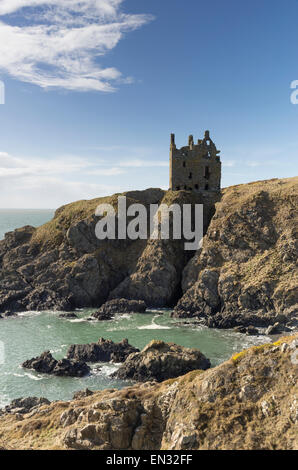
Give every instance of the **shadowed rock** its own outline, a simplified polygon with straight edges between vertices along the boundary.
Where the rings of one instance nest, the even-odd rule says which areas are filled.
[[[134,347],[129,344],[127,339],[123,339],[120,343],[115,343],[108,339],[100,338],[97,343],[84,344],[80,345],[71,345],[67,352],[67,358],[73,360],[91,362],[110,362],[110,361],[118,363],[120,362],[124,362],[128,356],[132,353],[139,352],[139,349]]]
[[[28,369],[32,369],[38,372],[43,373],[52,374],[58,376],[81,377],[90,374],[90,369],[88,365],[84,362],[75,360],[70,360],[64,358],[58,361],[54,359],[50,352],[46,351],[38,357],[25,361],[21,366]]]
[[[124,379],[129,379],[143,382],[148,381],[155,380],[159,382],[172,378],[174,378],[196,369],[206,370],[211,366],[210,362],[198,349],[181,347],[173,343],[166,343],[162,341],[151,341],[141,352],[132,354],[128,357],[122,366],[114,373],[111,376],[115,378]]]
[[[120,313],[144,313],[146,310],[146,305],[144,301],[136,300],[118,299],[114,299],[109,301],[102,305],[98,311],[92,314],[92,318],[93,317],[99,320],[108,320],[112,318],[115,314]]]

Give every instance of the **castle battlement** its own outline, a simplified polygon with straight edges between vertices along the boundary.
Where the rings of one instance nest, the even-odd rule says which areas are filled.
[[[179,190],[208,191],[219,192],[221,185],[221,164],[219,155],[220,151],[216,147],[213,141],[211,140],[209,131],[206,131],[203,139],[197,141],[196,145],[192,134],[188,139],[188,145],[177,149],[175,142],[175,135],[171,133],[170,154],[170,190]]]

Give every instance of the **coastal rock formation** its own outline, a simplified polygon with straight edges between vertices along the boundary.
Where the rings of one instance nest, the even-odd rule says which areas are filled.
[[[211,366],[210,362],[198,349],[179,346],[173,343],[166,343],[162,341],[158,341],[152,340],[142,351],[130,355],[116,372],[111,375],[115,378],[134,380],[143,382],[155,380],[159,382],[172,378],[174,378],[193,370],[198,369],[206,370]]]
[[[151,257],[155,247],[150,248],[143,254],[147,244],[147,240],[98,240],[95,234],[95,228],[99,218],[94,215],[98,204],[112,204],[117,214],[118,194],[112,196],[88,201],[80,201],[64,206],[57,210],[53,219],[39,228],[25,227],[6,234],[4,240],[0,241],[0,314],[6,311],[17,312],[27,310],[49,310],[68,311],[83,307],[97,307],[103,304],[114,290],[126,279],[138,271],[137,264],[141,265],[142,275],[142,284],[147,293],[132,295],[135,291],[129,284],[127,292],[121,287],[118,294],[114,293],[112,297],[125,298],[132,300],[142,300],[151,305],[165,306],[173,302],[179,285],[182,270],[191,255],[180,248],[171,248],[171,242],[168,243],[169,250],[164,252],[163,243],[156,241],[160,246],[159,253],[160,263],[155,266],[156,259]],[[125,193],[127,206],[138,203],[144,204],[150,214],[149,204],[160,204],[163,200],[192,203],[197,199],[189,192],[166,192],[159,189],[149,189],[144,191],[133,191]]]
[[[59,318],[70,319],[77,319],[78,317],[75,313],[71,312],[67,313],[63,313],[59,314]]]
[[[29,413],[34,410],[38,410],[41,406],[48,405],[51,403],[48,399],[41,397],[28,397],[26,398],[21,398],[13,400],[10,404],[0,411],[0,415],[3,414],[8,413],[17,414],[21,414],[21,415]]]
[[[53,357],[49,351],[46,351],[38,357],[25,361],[21,366],[25,368],[34,370],[41,373],[52,374],[58,376],[81,377],[90,374],[90,369],[88,365],[84,362],[79,360],[70,360],[64,358],[58,361],[55,359]]]
[[[28,310],[56,310],[69,311],[83,307],[98,307],[108,300],[122,299],[143,301],[149,307],[175,307],[173,316],[199,318],[207,325],[214,327],[262,326],[268,327],[277,323],[288,328],[298,328],[297,260],[298,256],[297,227],[298,177],[263,181],[230,187],[223,190],[221,201],[218,194],[204,196],[194,191],[165,191],[154,189],[124,193],[127,198],[127,207],[136,203],[143,203],[148,210],[150,204],[178,205],[204,203],[204,227],[206,232],[202,248],[196,252],[184,251],[184,240],[98,240],[95,235],[95,227],[99,219],[94,215],[96,207],[103,203],[110,203],[117,211],[118,195],[70,204],[58,209],[52,221],[36,229],[28,226],[7,234],[0,244],[0,314]],[[99,318],[109,318],[110,312],[98,314]]]
[[[71,360],[79,361],[94,362],[109,362],[111,361],[117,363],[124,362],[129,355],[140,351],[134,347],[129,344],[127,339],[123,339],[120,343],[115,343],[109,339],[100,338],[97,343],[86,344],[78,345],[78,344],[70,346],[67,352],[67,358]]]
[[[112,318],[115,314],[120,313],[144,313],[147,307],[144,301],[136,300],[129,300],[121,298],[122,299],[117,299],[111,300],[103,304],[99,309],[99,310],[93,313],[91,316],[99,320],[108,320]]]
[[[229,328],[250,323],[257,326],[268,326],[277,322],[298,325],[298,271],[297,267],[298,251],[297,229],[298,177],[289,179],[264,181],[231,187],[223,190],[222,200],[216,205],[216,212],[210,224],[203,243],[203,248],[189,263],[183,271],[182,285],[184,293],[174,310],[174,317],[200,317],[205,319],[208,326]]]
[[[34,415],[24,414],[21,421],[13,414],[4,413],[0,418],[0,440],[2,448],[19,449],[44,449],[153,450],[287,450],[298,449],[297,430],[298,419],[297,376],[298,335],[292,337],[282,338],[278,342],[255,347],[234,355],[231,359],[216,367],[205,371],[193,371],[183,376],[160,383],[145,382],[120,390],[112,389],[95,392],[68,402],[55,402],[41,407]]]

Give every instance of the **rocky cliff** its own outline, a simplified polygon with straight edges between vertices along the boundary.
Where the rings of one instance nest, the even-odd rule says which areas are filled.
[[[118,195],[87,201],[80,201],[57,209],[54,219],[40,228],[24,227],[6,235],[5,240],[0,241],[0,313],[25,310],[50,309],[70,310],[79,307],[98,307],[108,299],[122,298],[145,301],[148,307],[176,306],[173,314],[178,317],[200,317],[210,326],[229,327],[242,324],[248,318],[248,323],[266,326],[277,321],[295,326],[297,322],[297,258],[298,248],[297,235],[298,177],[281,180],[271,180],[230,187],[222,191],[221,201],[218,196],[206,198],[194,193],[183,191],[164,191],[157,189],[125,193],[128,207],[132,203],[155,204],[205,203],[205,236],[202,250],[195,253],[184,250],[184,242],[179,240],[98,240],[95,236],[95,226],[98,219],[94,215],[97,204],[110,203],[116,208]]]
[[[216,213],[212,219],[204,240],[203,249],[194,256],[183,271],[182,282],[183,295],[175,309],[174,315],[180,317],[194,316],[207,318],[210,326],[233,326],[241,323],[241,317],[248,317],[252,323],[264,326],[275,321],[287,322],[297,325],[298,301],[298,272],[297,268],[298,250],[297,230],[298,188],[298,177],[281,180],[277,179],[230,187],[223,191],[221,200],[216,206]]]
[[[164,307],[175,304],[181,294],[181,280],[182,270],[190,259],[191,253],[184,250],[183,240],[100,240],[95,237],[95,226],[99,219],[94,213],[99,204],[111,204],[117,212],[118,194],[109,197],[72,203],[58,209],[52,221],[36,229],[28,226],[7,234],[4,240],[0,242],[0,314],[6,311],[15,312],[26,310],[44,310],[48,309],[67,310],[83,307],[98,307],[109,298],[119,298],[123,297],[133,300],[144,300],[148,306]],[[150,189],[125,193],[128,208],[131,204],[141,203],[149,209],[150,204],[193,204],[202,202],[202,197],[185,191],[175,192],[165,192],[159,189]],[[214,207],[212,198],[206,202],[205,227],[208,226]]]
[[[180,449],[247,449],[292,450],[298,447],[297,435],[298,413],[297,389],[298,335],[281,339],[275,343],[254,347],[235,355],[228,361],[212,369],[193,371],[183,376],[160,383],[150,382],[139,384],[120,390],[111,389],[98,392],[77,393],[72,401],[50,403],[44,399],[31,398],[16,400],[0,417],[0,447],[7,449],[127,449],[131,450]]]

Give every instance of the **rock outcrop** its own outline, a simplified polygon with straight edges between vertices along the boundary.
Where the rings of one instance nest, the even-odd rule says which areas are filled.
[[[81,377],[90,374],[90,368],[85,362],[78,360],[73,359],[73,360],[62,358],[64,359],[58,360],[54,359],[52,355],[49,351],[46,351],[38,357],[25,361],[22,365],[23,368],[32,369],[38,372],[48,374],[52,374],[58,376]]]
[[[289,179],[264,181],[231,187],[223,190],[222,200],[216,205],[216,212],[210,224],[204,240],[202,250],[195,255],[183,271],[182,285],[184,293],[174,310],[174,317],[200,317],[206,320],[206,325],[214,327],[232,327],[241,324],[248,326],[248,322],[257,326],[268,326],[277,322],[294,326],[298,326],[298,271],[297,267],[298,251],[297,231],[298,177]]]
[[[298,416],[297,385],[298,335],[281,339],[276,343],[258,346],[234,355],[230,360],[214,368],[203,371],[193,371],[183,376],[160,383],[145,382],[120,390],[112,389],[81,395],[69,402],[55,402],[42,406],[34,413],[22,414],[22,421],[14,414],[4,413],[0,418],[0,443],[3,448],[16,449],[44,449],[153,450],[293,450],[298,448],[297,432]]]
[[[75,313],[71,312],[67,313],[63,313],[59,314],[59,318],[66,319],[77,319],[78,317]]]
[[[117,299],[111,300],[103,304],[99,309],[99,310],[93,313],[92,317],[98,320],[109,320],[115,316],[115,314],[128,313],[144,313],[147,307],[144,301],[138,300],[129,300],[121,298],[122,299]]]
[[[50,405],[50,401],[43,397],[28,397],[26,398],[21,398],[13,400],[10,404],[0,411],[0,415],[5,413],[18,414],[22,415],[27,414],[35,410],[37,410],[42,406],[46,405]]]
[[[100,338],[97,343],[71,345],[67,352],[67,358],[70,360],[90,362],[113,362],[117,363],[124,362],[129,355],[140,351],[134,347],[129,344],[127,339],[123,339],[120,343],[115,343],[111,340]]]
[[[112,377],[124,380],[134,380],[143,382],[155,380],[161,382],[168,379],[177,377],[193,370],[199,369],[206,370],[211,366],[210,362],[198,349],[179,346],[173,343],[166,343],[162,341],[157,341],[153,340],[141,351],[130,355],[116,372],[112,374]]]

